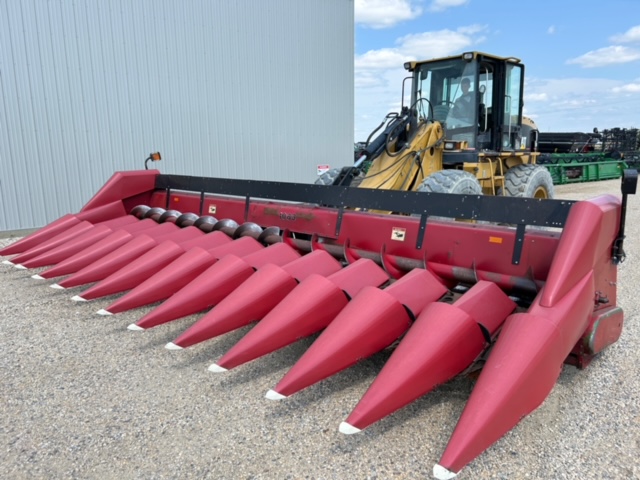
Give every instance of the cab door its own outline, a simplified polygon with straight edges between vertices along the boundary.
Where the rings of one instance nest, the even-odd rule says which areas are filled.
[[[522,99],[524,77],[523,70],[523,65],[510,62],[505,62],[504,88],[502,125],[501,132],[501,150],[506,151],[520,149],[519,140],[522,121],[523,97]]]

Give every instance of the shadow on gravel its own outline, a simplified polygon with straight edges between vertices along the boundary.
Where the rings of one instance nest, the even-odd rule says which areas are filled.
[[[212,339],[207,340],[182,350],[167,352],[170,354],[174,354],[178,360],[173,368],[178,369],[192,368],[194,365],[199,368],[203,366],[206,368],[218,359],[231,348],[252,328],[253,324],[252,325],[236,330]],[[168,342],[176,339],[186,328],[171,338]]]
[[[253,381],[257,378],[273,377],[274,373],[281,372],[280,379],[294,364],[310,346],[317,337],[317,334],[312,337],[306,338],[247,363],[239,366],[223,374],[226,378],[220,383],[232,388],[235,385],[242,385]],[[233,346],[237,342],[233,342],[223,353]],[[212,363],[220,357],[221,355],[209,362]]]
[[[383,351],[363,360],[352,366],[298,392],[279,403],[286,405],[286,409],[273,410],[269,415],[275,418],[289,415],[294,411],[310,407],[326,400],[342,392],[353,389],[359,392],[354,399],[355,403],[366,390],[389,357],[390,352]],[[287,371],[294,365],[292,363],[286,366]],[[306,347],[301,352],[305,351]]]
[[[424,434],[425,439],[416,439],[416,441],[428,441],[438,451],[443,449],[450,435],[453,431],[452,425],[456,424],[474,384],[470,379],[464,377],[455,379],[448,383],[437,388],[433,391],[375,423],[371,425],[360,433],[353,435],[347,435],[339,434],[329,450],[334,455],[356,453],[360,450],[369,448],[372,442],[380,443],[383,437],[402,435],[401,430],[406,423],[421,422],[421,430]],[[357,404],[359,397],[350,407],[349,412],[344,415],[344,420]]]
[[[143,331],[127,331],[130,335],[140,339],[139,350],[146,350],[157,349],[162,348],[163,350],[165,345],[175,339],[176,335],[173,331],[166,331],[156,330],[156,328],[162,328],[162,326]],[[125,328],[129,325],[128,323]]]

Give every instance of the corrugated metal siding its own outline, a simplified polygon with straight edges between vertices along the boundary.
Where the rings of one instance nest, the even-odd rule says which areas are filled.
[[[0,2],[0,90],[1,94],[0,143],[0,231],[40,226],[64,214],[77,211],[116,170],[140,169],[149,152],[160,150],[164,159],[158,166],[165,173],[313,182],[317,164],[343,165],[352,161],[353,115],[353,0],[135,0],[91,0],[76,2],[57,0],[7,0]]]

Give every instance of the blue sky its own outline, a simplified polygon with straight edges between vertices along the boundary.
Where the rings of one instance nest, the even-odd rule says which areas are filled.
[[[631,127],[640,128],[640,0],[610,0],[603,2],[588,0],[540,0],[533,2],[506,0],[355,0],[355,141],[364,140],[389,111],[399,111],[402,79],[407,75],[402,66],[406,60],[427,59],[475,50],[500,55],[520,58],[525,65],[525,114],[534,119],[541,131],[590,131],[594,128]]]

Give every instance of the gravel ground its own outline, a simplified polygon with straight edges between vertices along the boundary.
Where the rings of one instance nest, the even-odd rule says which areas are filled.
[[[162,347],[199,318],[194,316],[144,332],[131,332],[125,328],[148,310],[140,310],[105,318],[94,313],[110,304],[113,297],[78,305],[68,299],[79,291],[60,292],[29,278],[32,273],[0,265],[0,310],[2,383],[0,393],[0,477],[13,479],[32,478],[181,478],[402,479],[431,478],[432,467],[444,448],[474,384],[468,378],[458,378],[356,436],[341,435],[336,428],[351,411],[385,361],[387,354],[377,355],[280,403],[262,398],[312,342],[308,339],[226,374],[211,374],[206,368],[248,331],[236,332],[183,351],[168,351]],[[634,289],[640,282],[640,195],[630,198],[627,225],[627,260],[619,269],[618,302],[626,312],[623,337],[583,371],[565,366],[558,383],[543,405],[461,472],[460,479],[640,479],[640,376],[640,297]],[[580,199],[603,193],[619,194],[619,180],[557,187],[557,197]],[[0,239],[3,247],[16,239]]]

